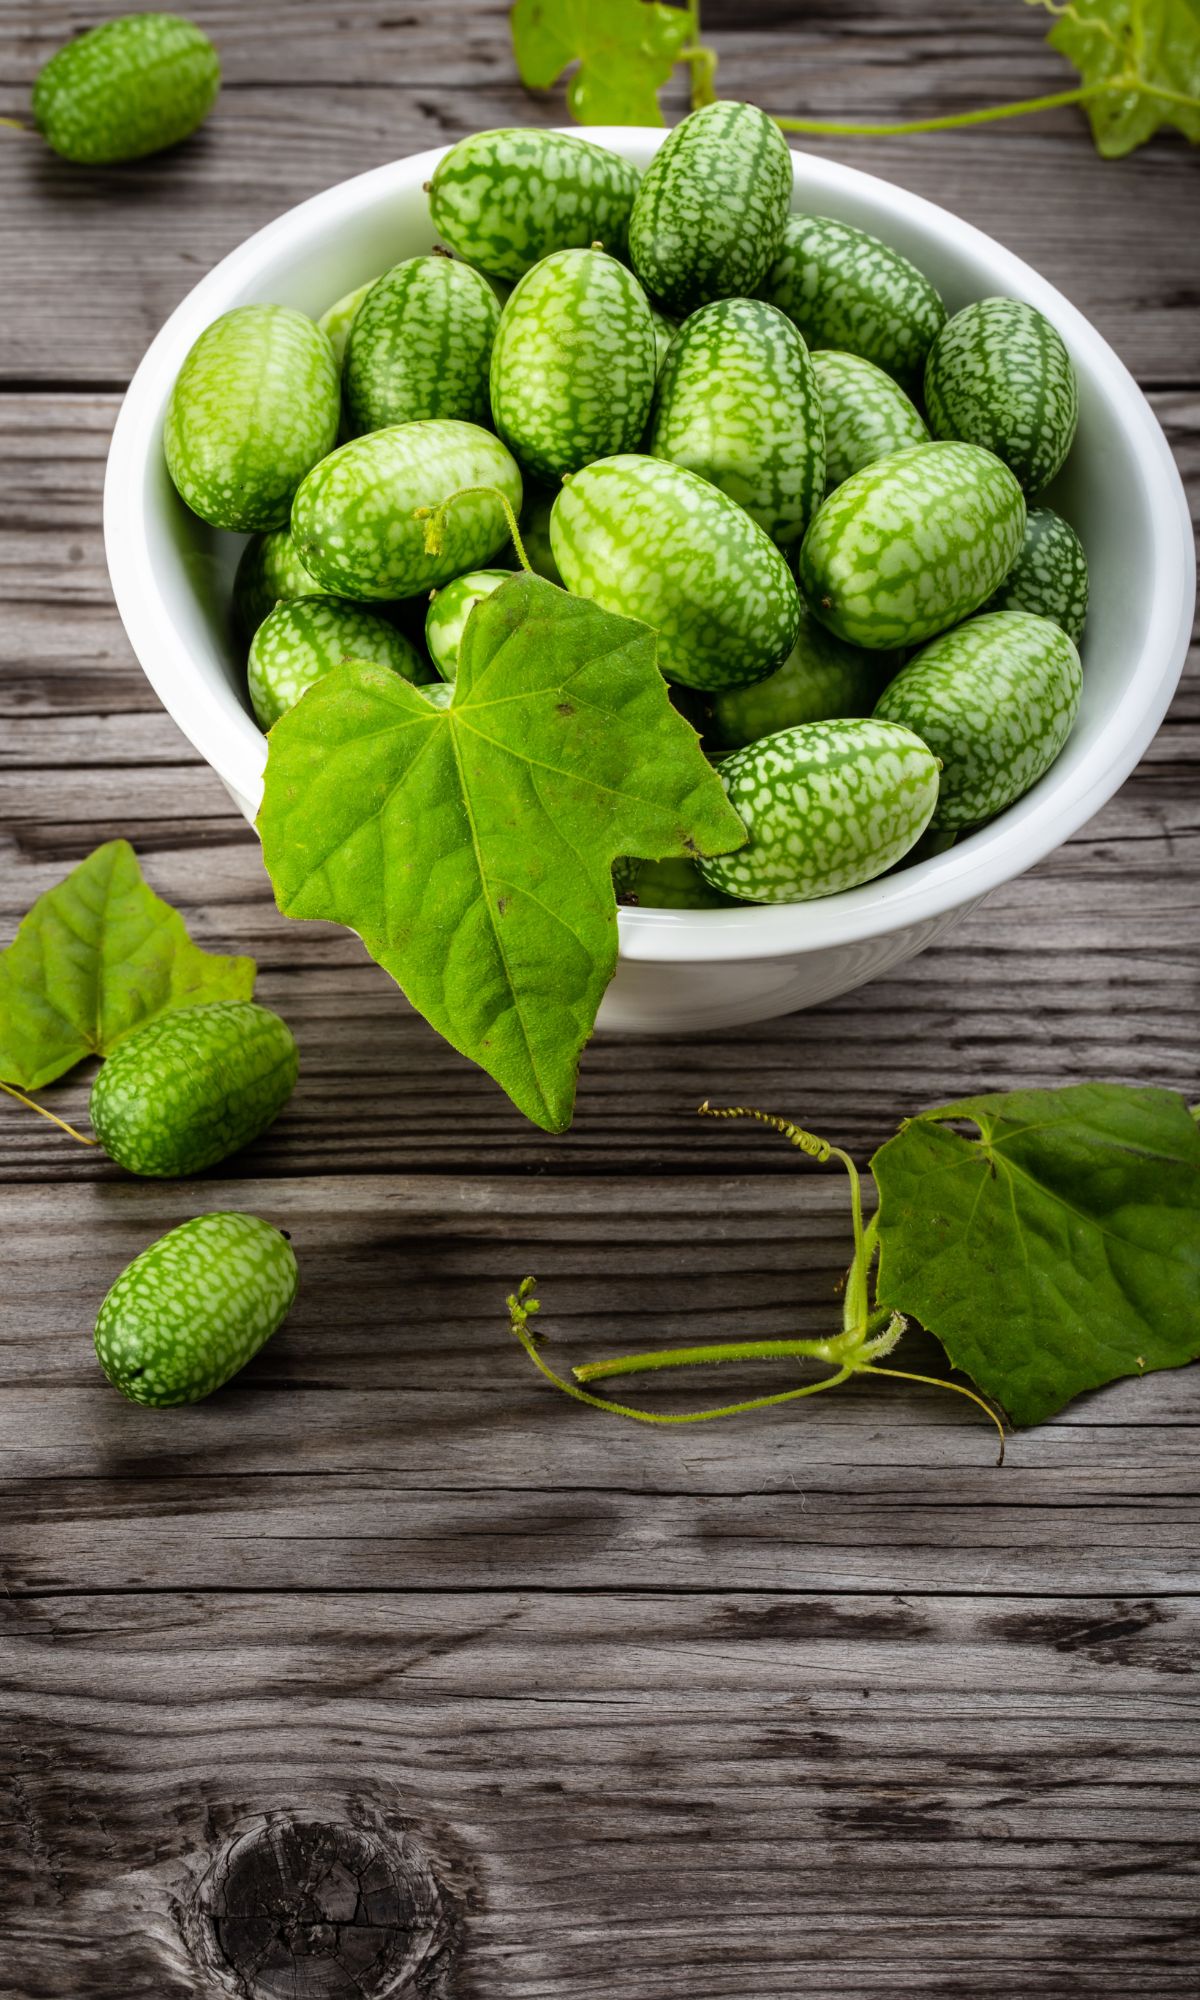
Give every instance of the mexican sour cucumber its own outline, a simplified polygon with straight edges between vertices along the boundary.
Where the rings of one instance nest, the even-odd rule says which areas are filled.
[[[668,313],[686,314],[711,301],[755,293],[777,251],[789,205],[793,180],[791,154],[779,128],[755,106],[721,100],[694,111],[670,132],[643,175],[629,223],[629,249],[633,267],[650,297]]]
[[[407,258],[379,279],[359,305],[350,326],[343,364],[343,393],[348,429],[352,435],[423,419],[452,418],[483,425],[488,419],[488,368],[500,312],[491,284],[479,273],[445,256]]]
[[[625,252],[631,210],[641,177],[635,167],[617,154],[574,135],[539,129],[501,129],[474,134],[453,145],[438,165],[428,188],[433,225],[456,254],[492,277],[515,280],[551,252],[599,243],[617,257]]]

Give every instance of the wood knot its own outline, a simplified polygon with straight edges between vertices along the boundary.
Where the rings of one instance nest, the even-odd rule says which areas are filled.
[[[312,1815],[279,1813],[260,1816],[226,1842],[199,1885],[189,1930],[198,1955],[226,1992],[243,2000],[385,2000],[427,1989],[424,1978],[414,1987],[423,1966],[428,1972],[450,1943],[454,1927],[425,1854],[410,1837]]]

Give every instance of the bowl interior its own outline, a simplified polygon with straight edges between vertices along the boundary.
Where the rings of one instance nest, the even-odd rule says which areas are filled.
[[[1044,497],[1075,525],[1089,558],[1093,595],[1083,647],[1085,691],[1077,727],[1055,767],[1022,801],[960,847],[889,878],[816,904],[723,912],[622,911],[622,955],[649,958],[765,957],[868,936],[963,904],[1028,866],[1082,824],[1123,780],[1160,721],[1183,664],[1194,598],[1194,563],[1186,502],[1164,438],[1144,398],[1107,344],[1051,285],[992,240],[937,207],[867,175],[795,152],[794,207],[836,216],[881,236],[916,262],[942,291],[950,311],[991,292],[1023,297],[1047,313],[1068,342],[1080,379],[1080,422],[1068,464]],[[243,660],[231,633],[227,606],[242,539],[213,531],[190,515],[169,482],[161,447],[163,413],[174,377],[193,339],[217,314],[250,301],[277,301],[317,315],[343,293],[434,242],[424,187],[439,152],[404,159],[334,188],[286,214],[232,253],[193,290],[158,336],[134,380],[114,436],[106,494],[106,540],[119,608],[147,675],[186,734],[218,771],[249,818],[257,808],[266,746],[247,704]],[[663,134],[616,127],[588,134],[645,165]]]

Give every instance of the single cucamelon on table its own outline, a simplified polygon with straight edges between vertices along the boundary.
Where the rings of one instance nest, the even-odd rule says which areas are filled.
[[[386,666],[417,685],[431,678],[426,664],[408,641],[383,618],[337,597],[308,596],[277,605],[258,628],[251,643],[247,667],[248,690],[257,721],[265,731],[299,700],[306,690],[339,663],[353,659]]]
[[[1041,312],[1019,300],[996,297],[974,302],[955,315],[940,332],[926,359],[924,382],[925,403],[930,427],[935,437],[967,440],[996,453],[1012,470],[1025,491],[1036,494],[1058,472],[1073,442],[1078,416],[1078,388],[1073,364],[1059,333]]]
[[[906,665],[885,690],[875,709],[876,716],[916,730],[942,762],[941,788],[934,824],[947,829],[976,825],[1019,799],[1052,765],[1066,741],[1078,711],[1082,684],[1080,660],[1073,642],[1058,625],[1027,612],[1009,611],[978,616],[935,640]]]
[[[778,248],[791,197],[793,176],[791,153],[779,127],[755,105],[720,100],[694,111],[669,133],[644,174],[629,222],[629,250],[633,267],[651,299],[669,313],[684,315],[715,299],[753,294],[762,282]]]
[[[512,570],[492,568],[467,572],[431,594],[425,625],[426,644],[434,665],[445,681],[453,682],[457,673],[459,648],[464,628],[474,606],[503,583],[513,579]]]
[[[234,579],[232,603],[235,630],[241,638],[248,639],[279,602],[322,594],[322,587],[301,562],[288,526],[251,537],[243,550]]]
[[[462,488],[497,488],[517,513],[523,500],[520,472],[503,443],[483,428],[453,419],[433,419],[367,433],[331,453],[308,475],[297,493],[292,512],[292,532],[302,561],[331,595],[375,601],[417,596],[468,570],[486,565],[508,540],[508,522],[496,491],[460,493]],[[415,518],[419,510],[438,511],[444,504],[439,551],[431,554],[425,547],[426,520]]]
[[[548,255],[521,278],[503,311],[491,355],[490,390],[494,428],[524,468],[540,480],[553,481],[595,459],[634,448],[641,439],[655,386],[658,357],[649,306],[634,275],[600,248],[571,248]]]
[[[711,885],[744,901],[771,903],[807,901],[851,889],[886,871],[914,845],[931,819],[939,794],[936,756],[910,727],[874,719],[820,721],[788,728],[731,754],[716,766],[728,796],[748,828],[748,844],[729,855],[698,861],[700,872]]]
[[[1085,552],[1073,528],[1051,508],[1028,509],[1023,544],[1010,571],[982,609],[988,611],[1019,609],[1053,620],[1078,645],[1086,620],[1089,591],[1089,572]]]
[[[825,481],[825,430],[818,386],[804,341],[786,316],[762,301],[731,297],[709,304],[689,316],[676,334],[658,380],[645,450],[700,474],[741,505],[782,549],[796,545],[821,499]]]
[[[920,385],[925,358],[947,315],[937,288],[906,258],[873,236],[849,224],[819,216],[790,214],[786,219],[778,251],[761,285],[761,295],[784,311],[795,323],[810,349],[833,348],[865,357],[909,388]]]
[[[801,617],[797,589],[784,557],[750,515],[707,480],[667,461],[630,453],[593,463],[564,484],[551,514],[551,545],[566,589],[653,627],[658,635],[658,665],[667,678],[701,690],[737,685],[766,677],[789,654]]]
[[[329,340],[306,314],[278,305],[247,305],[228,311],[201,333],[182,365],[168,403],[164,439],[167,465],[176,488],[191,510],[213,526],[248,532],[285,526],[293,496],[308,471],[329,452],[336,436],[340,410],[339,372]]]
[[[127,1399],[145,1406],[170,1407],[202,1400],[224,1384],[252,1358],[284,1321],[299,1288],[296,1260],[285,1233],[257,1217],[240,1212],[216,1211],[181,1224],[147,1247],[119,1276],[103,1301],[95,1328],[95,1352],[105,1376]]]
[[[500,129],[473,134],[454,145],[438,164],[428,188],[433,225],[453,251],[488,275],[514,280],[552,251],[600,243],[614,255],[624,255],[630,213],[640,179],[639,171],[621,156],[574,135],[541,129]]]
[[[220,63],[214,46],[200,28],[168,12],[127,15],[86,31],[49,58],[34,84],[32,108],[35,125],[53,150],[73,162],[99,166],[139,158],[178,143],[194,131],[212,108],[220,87]]]
[[[1010,569],[1020,547],[1025,527],[1025,502],[1014,475],[992,453],[967,443],[932,442],[908,447],[853,474],[823,502],[802,544],[799,567],[800,584],[817,618],[841,638],[876,651],[917,645],[978,609]]]
[[[92,1087],[88,1109],[92,1125],[106,1152],[126,1170],[143,1176],[172,1177],[199,1172],[241,1148],[267,1128],[292,1093],[298,1072],[298,1054],[290,1030],[276,1014],[252,1001],[225,1001],[176,1009],[158,1016],[122,1040],[104,1062]]]
[[[929,441],[929,431],[922,417],[894,377],[861,356],[832,349],[816,350],[810,357],[820,395],[824,420],[826,456],[826,491],[831,491],[863,467],[910,445]]]
[[[443,254],[409,258],[382,275],[359,305],[350,328],[342,370],[343,398],[350,435],[418,420],[445,417],[481,424],[488,422],[488,370],[501,310],[485,276]]]
[[[796,642],[784,662],[770,676],[751,685],[720,690],[708,698],[704,735],[706,746],[731,751],[781,730],[814,721],[870,716],[892,667],[892,658],[848,645],[819,624],[804,604]]]

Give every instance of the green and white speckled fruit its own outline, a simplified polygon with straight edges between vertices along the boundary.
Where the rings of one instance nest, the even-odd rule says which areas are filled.
[[[875,716],[914,728],[942,762],[941,790],[934,825],[959,829],[989,819],[1022,796],[1053,764],[1067,739],[1078,711],[1082,684],[1079,656],[1072,641],[1058,625],[1027,612],[1009,611],[978,616],[936,640],[911,660],[888,686],[876,707]]]
[[[668,134],[643,176],[630,220],[629,247],[633,268],[652,299],[670,313],[687,314],[710,301],[755,293],[775,257],[790,202],[793,178],[791,154],[779,127],[754,105],[721,100],[694,111]]]
[[[603,250],[574,248],[550,254],[520,280],[503,312],[491,356],[490,389],[494,427],[524,468],[540,480],[553,481],[595,459],[633,448],[640,440],[648,415],[656,377],[656,345],[649,307],[635,277]]]
[[[826,446],[826,491],[831,491],[863,467],[911,445],[929,441],[929,431],[914,405],[893,377],[860,356],[830,349],[816,351],[811,357],[823,408]]]
[[[630,907],[691,910],[728,908],[734,900],[707,884],[693,861],[676,857],[669,857],[658,862],[627,858],[613,871],[619,904]]]
[[[289,1242],[280,1230],[253,1215],[219,1210],[190,1220],[155,1241],[125,1268],[104,1299],[95,1328],[96,1355],[107,1380],[133,1403],[165,1408],[195,1402],[211,1394],[240,1370],[282,1324],[296,1296],[299,1272]]]
[[[631,454],[595,462],[564,484],[551,513],[551,545],[566,589],[651,626],[658,634],[658,665],[667,678],[693,688],[716,689],[762,679],[785,659],[795,639],[801,612],[796,586],[783,555],[746,512],[706,480],[667,461]]]
[[[428,669],[418,653],[390,623],[360,606],[329,596],[308,596],[277,605],[258,628],[250,647],[247,674],[251,702],[260,727],[267,730],[302,697],[307,689],[340,663],[353,658],[388,667],[416,685],[429,678]]]
[[[317,324],[330,341],[338,367],[343,367],[347,344],[357,311],[378,280],[372,279],[350,291],[332,304],[317,320]]]
[[[1013,474],[992,454],[971,444],[933,442],[909,447],[854,474],[823,502],[802,545],[799,568],[801,586],[817,618],[841,638],[874,651],[917,645],[977,610],[1008,572],[1021,545],[1025,523],[1025,501]]]
[[[164,437],[166,460],[173,482],[188,506],[210,525],[246,532],[285,526],[293,496],[307,473],[330,450],[337,432],[340,410],[339,372],[329,340],[305,314],[281,306],[247,305],[228,311],[200,335],[183,363],[168,404]]]
[[[158,1016],[120,1041],[99,1072],[90,1094],[89,1113],[95,1132],[109,1155],[128,1171],[144,1176],[171,1177],[196,1173],[235,1152],[267,1128],[289,1098],[299,1072],[296,1045],[287,1025],[273,1012],[251,1001],[226,1001],[177,1009]]]
[[[525,502],[519,523],[522,540],[529,563],[534,572],[560,587],[562,580],[550,544],[550,519],[558,488],[548,489],[529,483],[525,490]]]
[[[786,316],[764,302],[738,297],[714,302],[688,317],[674,339],[656,391],[645,450],[701,474],[744,508],[779,546],[788,550],[799,541],[822,496],[825,476],[824,424],[818,387],[804,342]]]
[[[1074,438],[1078,415],[1078,388],[1074,368],[1060,335],[1042,313],[1021,301],[995,297],[971,303],[945,325],[931,348],[925,365],[924,394],[930,428],[936,437],[969,441],[993,452],[1007,464],[1027,492],[1036,493],[1059,471]]]
[[[730,751],[787,728],[814,721],[870,717],[893,664],[891,657],[850,646],[822,627],[804,605],[798,637],[785,662],[767,678],[749,686],[724,690],[710,697],[704,732],[706,746]]]
[[[276,604],[298,598],[322,594],[322,587],[304,566],[295,547],[289,528],[285,527],[252,538],[245,546],[236,571],[232,595],[234,626],[240,637],[248,640]]]
[[[455,144],[440,161],[428,186],[433,226],[456,253],[488,275],[515,280],[553,251],[599,243],[615,255],[624,255],[629,218],[640,177],[637,168],[617,154],[574,135],[543,129],[498,129],[474,134]]]
[[[656,347],[656,372],[660,377],[672,342],[678,329],[677,323],[651,304],[650,311]]]
[[[411,257],[379,278],[355,314],[346,349],[342,381],[348,428],[354,434],[425,419],[448,417],[481,424],[488,422],[488,368],[501,309],[484,275],[444,255]]]
[[[788,215],[778,252],[762,284],[761,295],[789,315],[812,350],[830,347],[864,357],[907,386],[919,386],[925,358],[946,317],[945,306],[933,285],[912,263],[878,239],[846,223],[819,216]]]
[[[298,490],[292,512],[292,532],[302,560],[329,593],[357,600],[386,600],[420,595],[469,569],[483,567],[508,539],[507,518],[494,494],[473,492],[451,502],[443,518],[442,548],[437,555],[425,551],[425,521],[414,518],[418,509],[435,510],[463,488],[497,487],[517,512],[523,498],[520,472],[503,443],[483,428],[453,419],[433,419],[368,433],[340,447],[315,468]]]
[[[70,161],[99,166],[142,157],[180,142],[197,128],[214,105],[220,85],[220,62],[210,39],[191,23],[167,12],[124,16],[83,33],[49,59],[35,80],[32,103],[34,122],[52,149]]]
[[[817,899],[852,888],[881,875],[915,844],[931,819],[938,797],[938,768],[932,751],[910,728],[874,719],[818,721],[786,729],[731,754],[716,767],[729,798],[748,828],[748,843],[732,855],[699,861],[700,873],[713,886],[746,902],[789,903]]]
[[[467,620],[475,605],[514,575],[511,570],[492,568],[468,572],[432,594],[426,617],[425,630],[426,642],[431,659],[444,680],[452,683],[456,678],[460,643]]]
[[[1089,572],[1085,552],[1073,528],[1050,508],[1029,509],[1023,543],[1014,564],[996,592],[982,608],[987,611],[1024,610],[1057,623],[1078,646],[1086,620],[1089,591]]]

